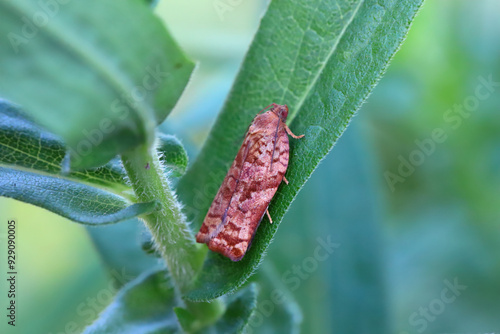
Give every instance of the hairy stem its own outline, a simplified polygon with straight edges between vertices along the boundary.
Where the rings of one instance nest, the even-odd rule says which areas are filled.
[[[152,213],[141,217],[151,232],[155,243],[159,251],[166,262],[172,278],[179,290],[183,293],[191,282],[196,272],[200,269],[203,259],[203,253],[199,251],[194,239],[191,234],[185,218],[181,211],[181,207],[169,185],[155,149],[141,146],[122,155],[123,164],[131,182],[136,195],[141,202],[156,200],[160,202],[162,208]]]

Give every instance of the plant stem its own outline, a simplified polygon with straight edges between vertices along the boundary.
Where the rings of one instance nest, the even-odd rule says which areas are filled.
[[[154,148],[149,148],[145,146],[140,146],[122,156],[123,165],[129,177],[136,195],[140,202],[146,202],[156,200],[160,202],[161,208],[153,213],[141,217],[150,231],[158,250],[166,262],[172,278],[180,292],[184,292],[201,266],[203,259],[203,252],[200,252],[190,231],[185,218],[181,211],[181,207],[169,185],[163,169]]]

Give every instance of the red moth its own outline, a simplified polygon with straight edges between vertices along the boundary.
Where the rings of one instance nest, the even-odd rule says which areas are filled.
[[[219,253],[235,261],[241,260],[250,246],[257,228],[266,212],[272,224],[272,220],[267,210],[269,204],[282,180],[289,184],[284,175],[287,169],[289,157],[289,144],[288,135],[298,139],[304,137],[294,135],[285,123],[288,115],[288,106],[273,104],[270,110],[255,117],[248,130],[242,145],[213,202],[196,237],[197,242],[206,243],[211,250]]]

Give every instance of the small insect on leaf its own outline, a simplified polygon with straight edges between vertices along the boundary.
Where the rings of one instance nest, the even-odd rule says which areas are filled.
[[[270,110],[255,117],[247,132],[242,145],[211,205],[196,238],[197,242],[207,244],[210,250],[217,252],[235,261],[241,260],[250,246],[256,231],[263,217],[267,213],[271,223],[271,218],[267,209],[278,187],[283,180],[288,184],[284,176],[288,167],[289,153],[289,143],[288,134],[295,138],[301,138],[305,135],[298,136],[294,135],[286,124],[289,108],[285,105],[278,105],[273,103]]]

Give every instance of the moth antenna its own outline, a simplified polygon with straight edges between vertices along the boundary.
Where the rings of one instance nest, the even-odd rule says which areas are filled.
[[[273,106],[271,107],[275,107],[279,106],[275,103],[272,103],[266,107],[260,111],[259,111],[258,115],[259,114],[266,110],[270,107]]]

